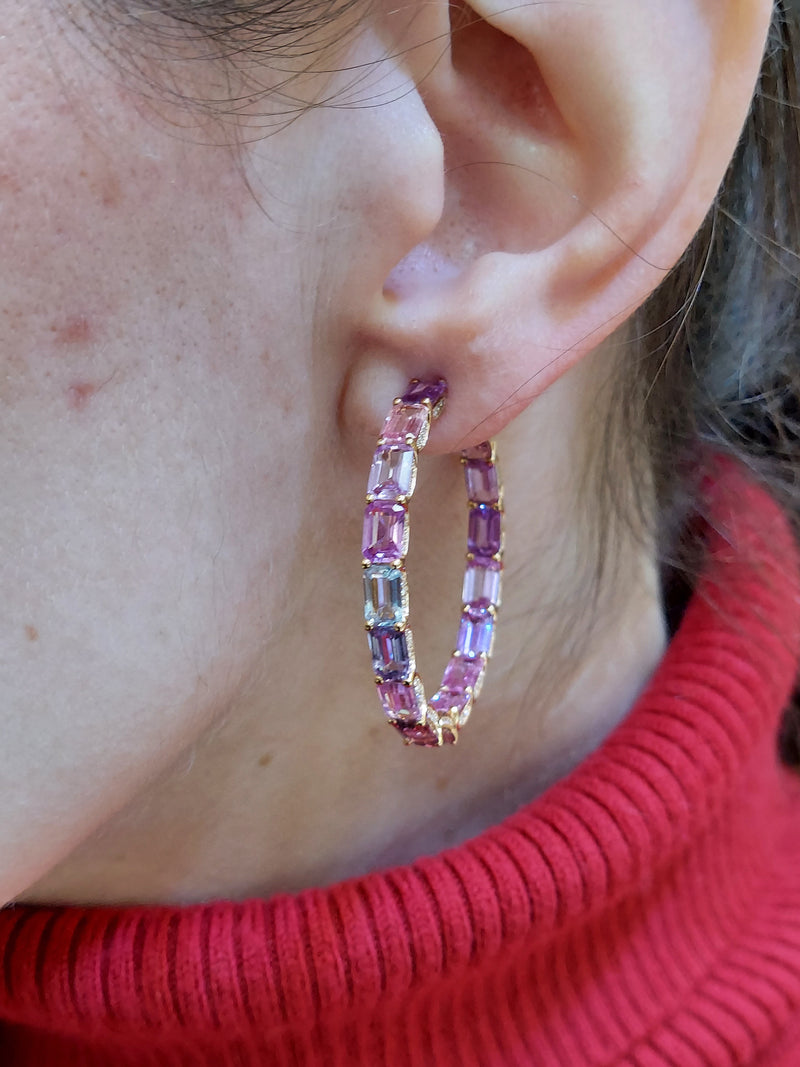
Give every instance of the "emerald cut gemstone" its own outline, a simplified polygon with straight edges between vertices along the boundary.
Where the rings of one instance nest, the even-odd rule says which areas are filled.
[[[406,508],[401,504],[389,501],[376,501],[367,505],[365,512],[363,531],[362,552],[364,559],[370,563],[390,563],[405,556],[407,548]]]
[[[498,606],[500,602],[501,569],[499,563],[491,559],[479,557],[467,564],[462,589],[462,597],[464,604],[480,607]]]
[[[413,448],[403,446],[381,447],[375,452],[368,482],[367,492],[379,499],[390,500],[410,496],[413,491],[416,472],[416,456]]]
[[[372,565],[364,570],[363,574],[365,601],[365,622],[372,627],[400,626],[406,621],[408,613],[408,599],[405,587],[404,575],[401,570],[387,565]]]
[[[381,682],[394,681],[411,681],[413,674],[413,666],[407,633],[386,629],[369,631],[368,638],[373,661],[373,670],[375,675]]]

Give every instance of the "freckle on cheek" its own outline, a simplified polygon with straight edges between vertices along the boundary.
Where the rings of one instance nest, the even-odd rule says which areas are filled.
[[[110,175],[102,182],[100,193],[103,206],[111,208],[119,206],[123,200],[122,187],[120,182],[114,175]]]
[[[51,329],[55,336],[56,343],[63,345],[87,344],[92,338],[92,330],[90,321],[86,316],[80,315],[52,325]]]
[[[22,185],[16,178],[9,174],[4,172],[0,172],[0,193],[7,194],[19,194],[22,190]]]
[[[98,386],[92,383],[86,382],[80,382],[72,385],[68,388],[66,393],[68,406],[73,410],[80,411],[86,407],[89,401],[97,391]]]

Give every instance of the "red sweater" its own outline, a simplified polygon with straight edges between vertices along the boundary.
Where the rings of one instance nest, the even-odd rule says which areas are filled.
[[[439,856],[296,896],[188,907],[64,908],[11,907],[0,913],[0,1060],[3,1065],[154,1065],[395,1067],[579,1067],[614,1064],[629,1067],[790,1067],[800,1062],[800,781],[776,761],[776,727],[795,677],[800,619],[796,557],[784,523],[764,495],[729,475],[715,491],[710,563],[656,676],[629,716],[588,760],[545,794],[490,831]]]

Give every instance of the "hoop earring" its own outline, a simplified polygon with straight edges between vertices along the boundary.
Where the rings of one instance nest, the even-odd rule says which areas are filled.
[[[492,654],[501,589],[503,538],[503,505],[494,442],[488,441],[461,451],[469,508],[466,565],[462,591],[462,609],[455,649],[445,670],[441,685],[430,700],[426,700],[422,681],[416,671],[413,636],[409,624],[409,598],[406,565],[409,540],[408,504],[415,488],[419,453],[426,445],[432,420],[439,416],[446,400],[447,386],[443,379],[428,381],[413,379],[402,396],[396,399],[379,436],[370,471],[363,531],[362,560],[365,601],[365,623],[379,698],[389,723],[398,730],[406,744],[434,747],[456,742],[482,687],[488,658]]]

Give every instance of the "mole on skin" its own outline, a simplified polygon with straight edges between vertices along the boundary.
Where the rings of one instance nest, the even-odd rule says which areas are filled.
[[[25,626],[25,632],[27,637],[29,641],[34,642],[38,640],[39,636],[38,631],[35,626],[29,624]]]

